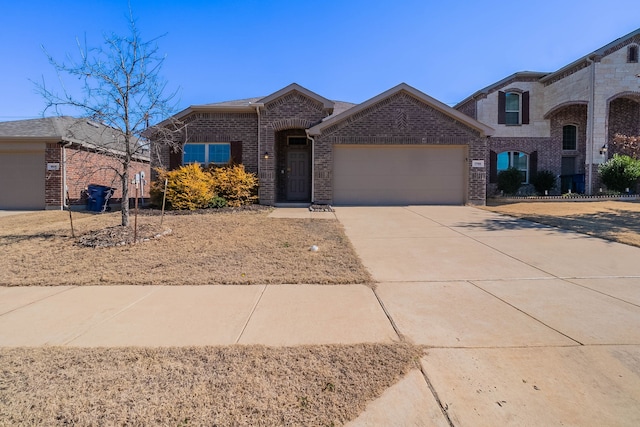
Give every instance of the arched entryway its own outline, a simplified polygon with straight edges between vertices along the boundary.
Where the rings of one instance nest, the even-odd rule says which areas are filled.
[[[275,133],[275,141],[277,157],[276,162],[276,185],[277,189],[276,200],[279,203],[304,203],[311,202],[312,174],[312,158],[311,141],[307,138],[304,128],[280,130]]]
[[[613,140],[616,134],[620,134],[628,136],[636,136],[640,135],[640,93],[633,92],[631,93],[625,93],[617,95],[609,101],[608,127],[607,142],[608,148],[606,157],[610,158],[619,151],[613,143]]]

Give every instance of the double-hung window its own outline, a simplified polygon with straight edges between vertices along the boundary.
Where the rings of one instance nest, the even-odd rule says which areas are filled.
[[[205,166],[212,164],[217,165],[229,164],[231,157],[230,143],[185,143],[183,150],[183,164],[198,163]]]
[[[521,124],[520,115],[521,109],[521,105],[520,100],[521,98],[519,93],[511,92],[507,92],[505,95],[505,125],[517,125]]]
[[[529,115],[529,105],[530,99],[529,92],[527,91],[522,92],[518,90],[504,92],[500,91],[498,93],[498,124],[510,125],[511,126],[529,124],[530,120]]]

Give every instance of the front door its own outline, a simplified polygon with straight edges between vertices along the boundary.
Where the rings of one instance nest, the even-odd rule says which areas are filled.
[[[310,184],[309,161],[309,151],[306,149],[289,149],[287,156],[287,196],[286,194],[287,201],[310,201]]]
[[[576,172],[576,157],[562,157],[561,162],[561,190],[562,194],[566,193],[571,190],[575,192],[575,188],[573,188],[573,179]]]

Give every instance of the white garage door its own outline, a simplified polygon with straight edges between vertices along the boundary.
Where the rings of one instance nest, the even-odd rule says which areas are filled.
[[[353,205],[461,204],[465,202],[466,187],[465,172],[466,146],[388,146],[336,145],[334,149],[334,175],[333,194],[334,204]]]
[[[45,209],[45,167],[44,152],[30,152],[14,153],[5,151],[0,153],[0,209],[13,209],[30,210]]]

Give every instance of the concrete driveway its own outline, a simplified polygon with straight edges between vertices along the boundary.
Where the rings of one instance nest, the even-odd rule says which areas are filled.
[[[414,372],[367,409],[352,425],[375,425],[389,416],[388,408],[400,403],[404,409],[402,425],[447,425],[464,426],[527,425],[640,425],[640,249],[499,215],[471,207],[421,206],[417,207],[339,208],[335,212],[360,256],[378,283],[375,293],[398,332],[408,340],[429,347],[421,361],[422,381]]]

